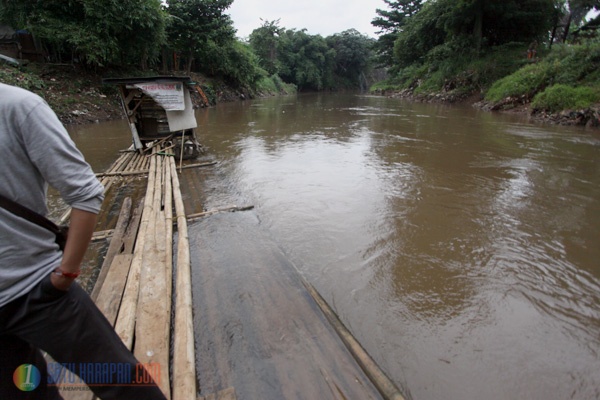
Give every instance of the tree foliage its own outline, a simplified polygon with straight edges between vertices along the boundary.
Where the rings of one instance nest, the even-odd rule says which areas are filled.
[[[373,54],[372,50],[373,40],[353,29],[324,38],[319,35],[310,35],[305,30],[285,29],[279,26],[279,20],[274,21],[264,21],[262,26],[254,30],[250,35],[249,42],[253,50],[258,56],[260,64],[270,75],[277,74],[285,82],[294,84],[301,90],[318,90],[340,88],[359,88],[361,74],[367,73],[372,67]]]
[[[21,0],[17,2],[9,0],[1,0],[0,19],[22,29],[26,29],[49,45],[52,56],[59,60],[69,57],[75,59],[79,59],[88,65],[97,66],[119,63],[138,63],[143,67],[150,61],[156,60],[166,39],[165,32],[167,17],[159,0],[133,0],[125,2],[100,2],[93,0]]]
[[[367,36],[359,33],[356,29],[350,29],[338,34],[327,37],[326,41],[330,49],[334,50],[334,68],[333,72],[336,78],[344,82],[344,85],[349,87],[356,84],[361,78],[361,74],[366,74],[370,70],[373,57],[373,46],[375,41]]]
[[[388,10],[380,9],[376,9],[377,17],[370,23],[374,26],[380,29],[377,33],[380,35],[374,47],[374,49],[378,56],[377,60],[380,65],[385,66],[391,66],[393,63],[393,47],[398,34],[402,31],[409,18],[416,14],[422,7],[423,0],[384,0],[388,7]]]
[[[278,50],[279,38],[285,30],[279,26],[279,20],[272,21],[263,21],[263,25],[252,32],[249,37],[249,42],[252,48],[258,57],[263,68],[271,75],[278,73],[279,68],[278,55]]]
[[[396,65],[402,68],[417,62],[424,62],[428,54],[441,44],[455,53],[447,56],[456,56],[461,53],[467,53],[469,57],[479,57],[480,51],[513,42],[529,43],[535,40],[543,41],[552,29],[554,22],[553,16],[556,8],[555,0],[506,0],[501,2],[492,0],[432,0],[427,2],[417,14],[408,20],[395,43],[394,52]]]
[[[257,88],[264,79],[292,84],[303,90],[318,90],[343,88],[356,88],[371,68],[373,40],[355,30],[350,30],[325,38],[319,35],[309,35],[306,30],[286,29],[279,26],[279,20],[263,21],[263,25],[252,32],[247,43],[236,38],[232,20],[227,11],[234,0],[131,0],[127,1],[65,0],[0,0],[0,20],[18,29],[27,29],[43,42],[53,61],[78,63],[92,68],[105,67],[127,67],[158,68],[162,59],[162,69],[193,71],[220,78],[234,85],[250,89]]]
[[[173,19],[168,31],[170,44],[176,51],[187,58],[187,71],[191,70],[192,62],[196,59],[202,64],[211,62],[211,57],[217,56],[222,47],[232,46],[235,39],[235,31],[232,20],[225,12],[232,4],[234,0],[168,0],[168,11]]]

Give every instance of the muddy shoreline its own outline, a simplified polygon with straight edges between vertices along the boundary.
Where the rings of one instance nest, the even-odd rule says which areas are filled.
[[[489,112],[497,112],[514,114],[518,114],[529,117],[533,121],[565,126],[581,126],[592,129],[600,130],[600,103],[588,108],[579,110],[565,110],[559,113],[549,113],[544,111],[532,110],[530,106],[530,99],[509,97],[497,103],[493,103],[485,101],[482,94],[478,93],[467,95],[457,95],[453,93],[445,92],[430,94],[414,94],[412,90],[405,90],[401,91],[385,92],[376,93],[392,98],[401,98],[416,102],[450,104],[460,104],[469,105],[478,109]]]

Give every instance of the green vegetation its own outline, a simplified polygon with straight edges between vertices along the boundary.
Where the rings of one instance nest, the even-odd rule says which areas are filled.
[[[579,87],[575,88],[561,84],[557,84],[536,95],[531,104],[533,109],[552,112],[557,112],[569,109],[583,109],[589,107],[594,103],[600,101],[600,91],[587,87]]]
[[[30,72],[21,71],[15,68],[0,68],[0,81],[7,84],[24,88],[31,91],[36,91],[42,89],[44,86],[44,82],[40,79],[38,75]]]
[[[142,0],[99,2],[95,0],[20,0],[0,0],[0,23],[30,32],[44,46],[46,59],[52,63],[77,65],[104,75],[119,75],[131,70],[167,73],[198,73],[211,79],[217,79],[249,95],[265,92],[305,90],[335,90],[345,88],[359,88],[372,69],[372,45],[374,40],[351,30],[325,38],[309,34],[304,30],[290,30],[278,26],[278,22],[268,22],[254,31],[247,42],[238,39],[230,17],[226,12],[234,0]]]
[[[197,74],[209,92],[220,93],[219,84],[225,84],[249,96],[270,93],[368,88],[377,74],[381,78],[370,90],[400,91],[422,96],[441,95],[442,99],[462,99],[477,94],[494,103],[527,102],[536,98],[537,108],[551,110],[561,106],[551,99],[559,94],[573,99],[571,105],[588,104],[600,86],[600,37],[596,30],[600,24],[600,18],[590,21],[584,19],[590,10],[600,10],[600,0],[381,0],[387,9],[378,9],[372,24],[381,30],[377,41],[351,29],[326,37],[310,34],[304,29],[287,29],[279,25],[279,20],[265,21],[244,40],[238,38],[227,10],[235,0],[141,0],[101,2],[94,0],[0,0],[0,22],[32,33],[46,51],[45,57],[52,63],[71,64],[106,76],[169,73]],[[22,86],[37,89],[45,82],[23,71],[17,72]],[[18,79],[2,70],[0,77],[4,82]],[[387,76],[381,73],[384,66]]]
[[[600,37],[593,28],[599,26],[600,18],[587,23],[583,17],[592,9],[600,10],[600,0],[509,0],[501,2],[490,0],[430,0],[426,2],[413,0],[384,0],[390,9],[386,11],[378,10],[378,17],[371,23],[382,28],[383,34],[376,44],[379,60],[387,64],[390,78],[373,86],[371,90],[404,90],[416,95],[443,93],[456,98],[463,98],[475,93],[484,95],[488,102],[526,102],[534,99],[533,109],[556,111],[566,108],[587,107],[598,100],[600,85]],[[393,50],[390,54],[391,38],[393,38]]]

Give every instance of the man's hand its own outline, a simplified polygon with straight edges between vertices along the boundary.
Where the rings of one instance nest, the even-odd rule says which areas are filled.
[[[68,291],[69,288],[75,278],[72,278],[57,274],[53,272],[52,271],[50,279],[52,284],[56,289],[64,291]]]

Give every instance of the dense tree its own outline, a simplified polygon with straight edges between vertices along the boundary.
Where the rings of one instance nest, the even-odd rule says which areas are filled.
[[[100,66],[110,64],[128,64],[139,63],[143,68],[151,61],[157,60],[161,48],[165,41],[165,30],[167,18],[162,8],[160,0],[133,0],[125,2],[100,2],[93,0],[48,0],[44,1],[30,0],[13,1],[9,0],[1,0],[0,18],[18,28],[27,29],[45,42],[50,49],[53,56],[59,60],[67,56],[80,60],[91,66]]]
[[[445,26],[451,37],[464,36],[471,37],[473,43],[479,51],[484,39],[486,46],[496,46],[511,42],[528,42],[534,40],[543,40],[551,30],[554,22],[552,16],[555,9],[555,0],[507,0],[500,2],[492,0],[459,0],[448,15],[440,17],[444,20]]]
[[[211,57],[218,56],[220,48],[233,45],[235,38],[235,31],[231,17],[224,12],[232,5],[233,0],[168,0],[168,12],[173,18],[169,31],[169,40],[171,45],[181,54],[186,57],[187,61],[186,71],[191,71],[192,63],[197,59],[200,64],[212,63]]]
[[[444,46],[436,50],[436,57],[455,57],[463,53],[477,56],[482,47],[488,48],[514,42],[528,43],[534,40],[543,41],[552,29],[555,6],[555,0],[507,0],[502,2],[491,0],[432,0],[427,2],[419,12],[407,22],[404,30],[399,33],[394,49],[397,65],[402,68],[417,62],[424,62],[428,54],[438,46]]]
[[[280,35],[284,32],[283,28],[279,27],[279,20],[272,21],[263,21],[263,25],[255,30],[250,34],[249,41],[250,45],[260,61],[261,66],[271,75],[278,73],[279,69],[278,56],[278,48],[277,50]]]
[[[425,55],[435,47],[444,43],[448,36],[443,24],[438,21],[441,17],[450,13],[455,2],[451,0],[427,1],[420,11],[406,22],[403,30],[399,32],[398,37],[394,44],[394,65],[393,72],[399,68],[404,68],[414,63],[421,63],[425,61]]]
[[[351,29],[328,37],[327,36],[326,41],[330,49],[335,51],[333,72],[336,78],[340,80],[342,85],[348,87],[357,87],[364,74],[368,73],[371,65],[372,55],[372,49],[374,40],[365,35],[361,34],[356,29]]]
[[[298,31],[294,29],[284,31],[281,37],[280,48],[281,49],[280,56],[281,65],[280,70],[280,77],[286,82],[296,84],[299,90],[322,90],[329,87],[333,84],[331,71],[332,71],[334,63],[335,52],[327,46],[325,39],[319,35],[311,35],[307,34],[305,29]]]
[[[380,9],[376,9],[377,17],[370,23],[381,30],[378,31],[379,36],[374,48],[378,55],[377,61],[382,66],[391,66],[393,63],[393,48],[399,32],[401,32],[408,19],[417,13],[422,7],[423,0],[383,0],[388,6],[388,10]]]

